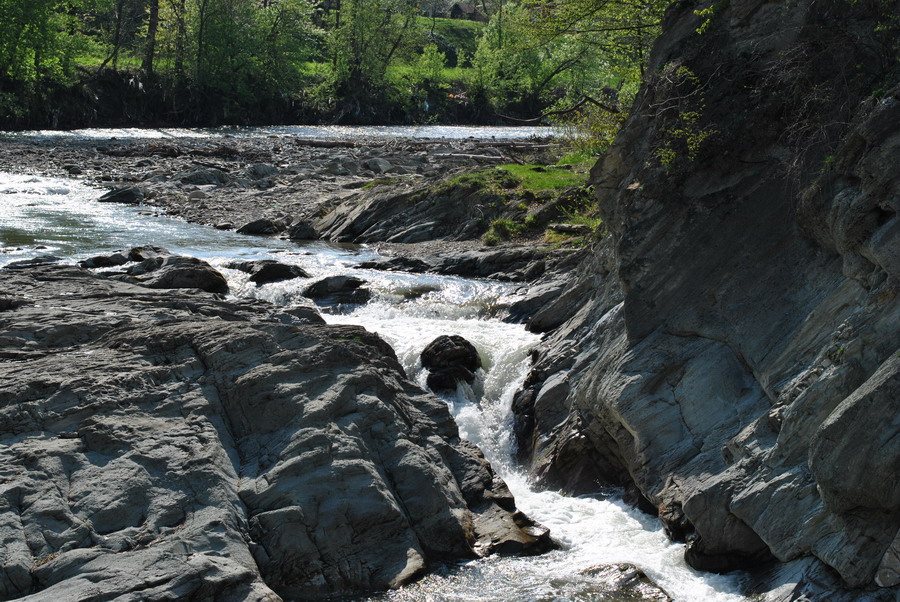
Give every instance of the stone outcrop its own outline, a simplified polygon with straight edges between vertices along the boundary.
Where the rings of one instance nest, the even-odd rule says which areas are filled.
[[[687,560],[698,568],[721,571],[777,560],[796,566],[799,585],[783,598],[839,599],[839,590],[851,587],[849,597],[892,600],[897,596],[900,513],[900,275],[900,192],[896,159],[900,150],[900,89],[877,89],[896,75],[895,24],[885,17],[897,4],[731,1],[698,16],[702,3],[673,5],[628,122],[591,174],[608,234],[578,267],[569,271],[570,284],[560,295],[551,291],[552,273],[544,278],[547,304],[523,301],[522,312],[541,311],[535,330],[555,329],[536,352],[534,368],[514,402],[521,457],[544,484],[587,492],[599,481],[627,485],[646,507],[656,507],[671,536],[688,540]]]
[[[477,238],[486,232],[492,220],[503,217],[517,216],[523,212],[517,207],[523,199],[501,193],[503,185],[515,187],[515,180],[494,175],[501,182],[496,187],[491,179],[449,179],[436,186],[432,183],[405,183],[398,185],[386,184],[362,191],[356,197],[347,199],[314,225],[322,238],[338,242],[370,243],[374,242],[413,243],[440,239],[447,240],[468,240]]]
[[[246,600],[310,599],[393,587],[421,575],[430,560],[474,557],[494,550],[539,551],[549,544],[546,531],[516,512],[511,495],[474,445],[461,441],[445,403],[408,382],[389,345],[360,327],[326,326],[313,309],[284,310],[260,301],[228,301],[200,291],[157,291],[106,278],[69,265],[0,271],[0,398],[0,598],[39,600],[110,599],[199,599]]]
[[[400,255],[360,263],[360,268],[419,273],[427,272],[468,277],[479,277],[505,281],[532,281],[543,275],[549,265],[553,265],[570,255],[571,251],[555,250],[527,245],[509,245],[498,248],[489,247],[458,250],[450,249],[437,253],[411,257]]]

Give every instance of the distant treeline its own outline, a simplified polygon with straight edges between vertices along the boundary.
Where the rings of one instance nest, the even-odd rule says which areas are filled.
[[[633,94],[668,0],[484,0],[452,3],[447,0],[89,0],[0,0],[0,128],[75,127],[89,125],[202,125],[300,122],[363,123],[505,123],[551,113],[557,118],[596,121],[602,128],[618,122],[626,96]],[[581,100],[578,111],[567,110]]]

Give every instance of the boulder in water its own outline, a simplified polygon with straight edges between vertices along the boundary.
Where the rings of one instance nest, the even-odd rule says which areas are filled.
[[[79,266],[86,268],[104,268],[121,266],[129,262],[128,256],[121,252],[117,252],[110,255],[100,255],[92,257],[83,261],[79,262]]]
[[[357,277],[339,275],[325,278],[316,282],[305,289],[302,294],[306,297],[312,299],[319,305],[325,306],[346,305],[357,305],[366,303],[371,297],[371,291],[361,286],[367,282]]]
[[[237,232],[242,234],[261,235],[270,235],[279,233],[285,229],[285,224],[280,220],[274,220],[267,218],[262,218],[250,222],[240,227]]]
[[[288,237],[292,240],[315,240],[319,238],[319,234],[310,221],[301,220],[291,226],[288,232]]]
[[[254,260],[256,261],[231,262],[224,267],[242,271],[250,274],[250,281],[258,285],[298,278],[308,278],[310,275],[298,266],[291,265],[282,263],[275,260]]]
[[[471,384],[475,378],[475,371],[483,365],[474,345],[464,338],[458,335],[443,335],[430,342],[423,351],[421,357],[422,364],[429,372],[427,379],[427,386],[435,391],[440,390],[454,390],[459,382],[465,382]]]
[[[111,202],[129,204],[138,204],[146,198],[146,194],[143,188],[136,186],[129,186],[112,190],[101,196],[97,201],[104,202]]]
[[[161,289],[172,288],[195,288],[214,293],[228,293],[228,284],[223,275],[205,261],[193,257],[174,255],[162,247],[146,246],[132,248],[128,254],[128,260],[139,262],[129,267],[123,272],[109,276],[115,279],[151,288]],[[117,257],[118,253],[109,257]]]

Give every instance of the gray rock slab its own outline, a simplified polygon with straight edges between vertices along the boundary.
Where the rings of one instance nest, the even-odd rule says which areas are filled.
[[[433,558],[469,558],[503,547],[508,541],[537,542],[543,535],[534,526],[501,529],[481,516],[511,516],[515,509],[508,491],[475,447],[460,440],[445,403],[408,382],[389,345],[360,327],[312,325],[262,301],[226,301],[201,292],[154,290],[104,278],[73,266],[39,266],[26,270],[0,271],[0,287],[29,302],[0,305],[0,460],[0,597],[36,600],[83,599],[169,599],[274,600],[350,595],[399,585],[423,573]]]

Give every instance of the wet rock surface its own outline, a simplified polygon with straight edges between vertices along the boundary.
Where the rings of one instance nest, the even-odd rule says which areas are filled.
[[[859,5],[776,4],[747,0],[723,6],[704,35],[695,35],[700,20],[690,7],[673,8],[654,52],[648,80],[617,140],[592,173],[608,235],[571,274],[575,277],[530,323],[534,330],[554,329],[535,354],[536,364],[514,402],[520,453],[535,477],[550,486],[585,492],[598,482],[634,485],[659,512],[670,534],[688,541],[688,561],[707,570],[726,571],[776,559],[791,574],[755,584],[770,600],[819,599],[895,600],[900,516],[900,426],[898,422],[900,330],[896,161],[900,140],[900,89],[869,99],[867,89],[838,75],[845,66],[869,70],[872,46],[822,41],[837,19],[853,39],[877,40],[878,15]],[[708,137],[694,158],[670,136],[679,112],[698,110],[695,131]],[[665,166],[654,150],[668,146],[679,151]],[[840,128],[802,129],[798,123],[845,123]],[[820,95],[814,113],[803,113],[812,88]],[[549,286],[560,274],[549,273],[533,287]],[[823,42],[829,53],[805,54]],[[774,586],[783,578],[793,580],[790,588]],[[808,84],[801,90],[792,86],[800,78]]]
[[[455,390],[458,384],[463,382],[471,384],[475,378],[475,371],[482,367],[481,359],[474,345],[464,338],[458,335],[442,335],[429,343],[422,352],[421,357],[422,366],[428,370],[427,385],[432,391],[445,390]]]
[[[282,263],[275,260],[252,260],[254,261],[231,262],[225,265],[226,268],[235,269],[250,274],[249,280],[259,285],[298,278],[308,278],[309,274],[304,270],[298,266]]]
[[[150,246],[132,248],[129,252],[120,251],[107,256],[97,256],[81,262],[81,267],[96,268],[126,266],[122,271],[108,271],[103,274],[108,277],[150,288],[166,289],[195,288],[208,292],[226,294],[229,290],[227,281],[221,273],[206,262],[197,258],[172,254],[165,248]]]
[[[342,276],[338,275],[324,278],[310,285],[303,290],[302,295],[313,300],[319,305],[329,307],[343,305],[357,305],[367,303],[371,297],[371,290],[363,286],[366,282],[359,278],[351,276]]]
[[[106,278],[73,266],[39,266],[21,270],[0,270],[0,290],[10,291],[0,304],[0,450],[0,597],[39,600],[104,598],[262,600],[307,599],[375,590],[400,584],[421,574],[431,559],[469,558],[495,550],[538,551],[550,544],[545,530],[516,513],[511,495],[474,445],[460,440],[445,403],[408,382],[389,345],[360,327],[318,325],[262,301],[228,301],[197,290],[159,291]]]

